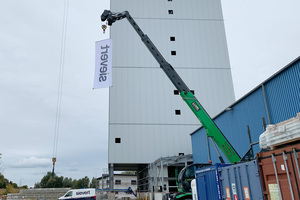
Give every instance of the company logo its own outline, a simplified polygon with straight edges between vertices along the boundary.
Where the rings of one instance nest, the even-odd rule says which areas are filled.
[[[99,78],[99,82],[105,82],[107,79],[107,75],[109,75],[109,72],[107,72],[108,68],[107,65],[109,64],[107,64],[109,56],[108,55],[108,49],[111,48],[107,45],[105,46],[101,46],[101,62],[100,64],[101,66],[99,70],[100,71]]]
[[[192,102],[191,104],[196,111],[198,112],[200,109],[200,107],[198,106],[196,102]]]
[[[82,192],[76,192],[76,195],[85,195],[90,194],[90,191],[86,191]]]

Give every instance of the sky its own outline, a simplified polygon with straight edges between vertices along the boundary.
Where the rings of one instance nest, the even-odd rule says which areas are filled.
[[[39,182],[48,171],[52,171],[52,164],[55,123],[59,77],[64,5],[65,0],[0,0],[0,137],[0,151],[3,155],[0,161],[0,172],[8,179],[20,185],[27,185],[32,188],[35,183]],[[107,169],[108,103],[108,89],[92,90],[94,71],[94,47],[95,41],[109,38],[109,30],[103,35],[101,28],[100,16],[103,10],[109,8],[109,2],[105,0],[69,0],[66,32],[65,57],[59,132],[58,137],[55,173],[59,176],[70,177],[74,179],[98,177]],[[250,1],[222,0],[224,21],[236,99],[240,98],[300,55],[300,11],[300,1],[296,0],[277,1],[279,0]]]

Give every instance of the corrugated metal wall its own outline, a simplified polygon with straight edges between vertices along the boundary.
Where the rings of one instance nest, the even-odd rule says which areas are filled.
[[[249,126],[251,135],[252,142],[258,142],[260,134],[264,132],[263,122],[262,118],[264,118],[267,125],[270,121],[272,125],[296,116],[296,113],[300,112],[300,57],[267,80],[259,86],[231,106],[232,110],[225,110],[214,119],[215,122],[236,150],[242,157],[250,147],[247,131],[247,125]],[[201,128],[191,135],[194,160],[194,162],[208,162],[208,154],[205,129]],[[209,142],[213,162],[219,162],[216,152]],[[255,153],[259,151],[259,144],[254,147]]]
[[[274,124],[278,123],[282,121],[296,116],[294,114],[300,111],[300,64],[299,59],[295,63],[291,64],[291,66],[284,70],[279,74],[270,80],[265,84],[266,94],[270,112],[271,123]]]

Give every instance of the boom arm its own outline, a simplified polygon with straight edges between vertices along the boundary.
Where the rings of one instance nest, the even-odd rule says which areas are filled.
[[[101,16],[101,20],[103,21],[107,20],[109,27],[116,21],[126,18],[133,27],[140,37],[143,42],[149,50],[159,64],[162,69],[180,93],[180,94],[183,99],[194,113],[201,123],[205,129],[208,137],[211,137],[221,150],[228,160],[232,163],[238,162],[240,161],[240,157],[211,118],[201,105],[194,95],[190,91],[190,90],[172,66],[168,63],[155,46],[147,35],[146,36],[131,16],[127,10],[121,13],[113,13],[109,10],[105,10]]]

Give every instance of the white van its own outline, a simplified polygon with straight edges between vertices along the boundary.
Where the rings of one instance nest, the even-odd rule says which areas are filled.
[[[90,188],[88,189],[78,189],[70,190],[63,196],[58,199],[60,200],[90,200],[94,200],[96,199],[96,195],[95,188]]]

